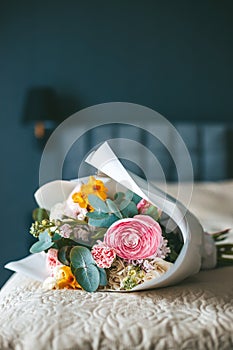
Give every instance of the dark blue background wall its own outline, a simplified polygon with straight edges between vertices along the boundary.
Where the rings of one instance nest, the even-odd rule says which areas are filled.
[[[10,275],[1,267],[5,262],[27,255],[30,243],[27,231],[30,224],[30,213],[34,203],[32,195],[38,184],[38,174],[40,151],[33,139],[31,127],[22,123],[22,113],[24,100],[27,90],[32,86],[48,85],[55,89],[59,97],[59,118],[64,118],[84,107],[108,101],[126,101],[138,103],[153,108],[171,120],[209,120],[232,120],[233,63],[233,2],[229,0],[193,0],[109,1],[77,1],[16,1],[0,1],[0,129],[1,163],[0,181],[1,199],[0,259],[1,264],[0,284]]]

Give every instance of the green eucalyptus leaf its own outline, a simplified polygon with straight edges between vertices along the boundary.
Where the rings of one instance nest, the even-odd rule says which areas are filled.
[[[133,193],[132,201],[137,205],[142,199],[142,197],[141,197],[135,193]]]
[[[100,274],[98,269],[96,265],[92,264],[91,264],[87,266],[86,267],[72,268],[73,273],[77,281],[80,285],[85,291],[92,292],[96,291],[99,286],[100,282]]]
[[[130,201],[125,199],[120,203],[119,208],[121,212],[129,205]]]
[[[30,252],[33,253],[39,253],[48,249],[53,246],[53,242],[49,241],[45,242],[47,241],[38,241],[32,245],[30,249]]]
[[[114,200],[117,205],[120,204],[125,197],[125,194],[122,192],[117,192],[116,194],[115,192],[114,199]]]
[[[108,217],[108,214],[106,213],[94,211],[95,212],[89,212],[85,215],[89,218],[94,219],[103,219]]]
[[[103,227],[107,228],[111,226],[114,222],[118,220],[117,216],[113,214],[109,214],[106,218],[102,219],[93,219],[89,218],[89,224],[92,226],[99,227]]]
[[[66,222],[70,225],[74,225],[72,226],[76,225],[74,226],[81,225],[87,225],[88,223],[84,220],[75,219],[68,216],[65,216],[64,214],[64,219],[66,219]]]
[[[71,271],[73,275],[75,274],[75,270],[76,270],[73,266],[71,262],[70,265]]]
[[[43,208],[37,208],[33,210],[32,216],[34,221],[36,221],[40,222],[45,219],[49,219],[49,216],[47,210]]]
[[[93,240],[97,240],[103,238],[107,230],[107,228],[100,228],[92,237]]]
[[[101,268],[97,266],[99,272],[100,280],[99,285],[102,286],[106,286],[108,282],[107,281],[107,275],[105,269]]]
[[[70,264],[70,252],[72,248],[72,246],[65,246],[61,247],[58,251],[58,260],[64,265],[65,265],[69,266]]]
[[[58,233],[55,233],[52,238],[52,239],[54,242],[62,238],[61,237]]]
[[[80,246],[89,248],[89,246],[83,243],[78,243],[75,241],[69,238],[64,238],[60,236],[60,239],[56,240],[54,243],[54,248],[58,249],[58,250],[64,246]]]
[[[138,210],[136,205],[135,203],[131,201],[129,202],[128,200],[124,200],[124,202],[123,200],[120,206],[120,209],[124,217],[129,218],[127,217],[132,217],[138,214]]]
[[[83,267],[81,268],[83,268],[91,264],[95,264],[95,262],[89,249],[85,247],[77,246],[75,247],[73,247],[70,252],[70,259],[71,263],[75,269]]]
[[[55,244],[52,241],[51,237],[46,229],[44,232],[40,233],[39,237],[39,241],[38,241],[31,246],[30,251],[32,253],[38,253],[48,249]]]
[[[39,237],[39,241],[44,242],[52,242],[52,239],[50,235],[46,229],[44,232],[40,233]]]
[[[142,198],[138,195],[130,190],[127,190],[125,194],[125,199],[129,201],[131,201],[135,203],[137,205]]]
[[[119,218],[122,219],[123,217],[118,207],[115,202],[114,203],[111,199],[107,199],[106,202],[106,203],[108,207],[110,212],[114,214]]]
[[[131,190],[127,190],[125,193],[125,199],[129,201],[131,201],[133,197],[133,192]]]
[[[107,206],[104,201],[97,196],[92,194],[89,194],[88,197],[88,201],[89,203],[95,210],[100,211],[106,213],[108,213],[108,209]]]
[[[155,220],[157,221],[159,219],[160,215],[160,214],[157,207],[156,207],[152,205],[145,211],[144,215],[147,215],[151,217]]]

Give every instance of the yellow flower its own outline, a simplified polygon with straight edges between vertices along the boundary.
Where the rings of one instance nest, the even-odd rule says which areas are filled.
[[[74,203],[78,203],[81,208],[86,208],[87,204],[86,199],[82,193],[80,192],[75,192],[72,196],[72,197]]]
[[[107,196],[107,192],[108,190],[104,185],[104,184],[101,180],[97,180],[94,176],[90,176],[87,184],[83,184],[81,187],[80,191],[73,194],[72,198],[74,202],[79,204],[81,208],[85,208],[89,211],[93,211],[93,209],[89,203],[88,200],[88,196],[89,194],[93,194],[97,196],[102,200],[106,200]]]
[[[136,275],[136,270],[134,269],[132,269],[128,271],[128,276],[135,277]]]
[[[58,269],[55,276],[56,280],[56,288],[59,289],[64,289],[62,288],[71,289],[81,289],[81,286],[79,285],[71,271],[70,267],[68,266],[63,266]]]

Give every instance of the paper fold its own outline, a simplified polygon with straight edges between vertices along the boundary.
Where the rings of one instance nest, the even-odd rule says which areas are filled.
[[[49,275],[49,274],[46,268],[46,257],[45,253],[38,253],[36,254],[32,254],[20,260],[7,263],[4,267],[10,270],[17,272],[22,273],[28,277],[43,282]]]

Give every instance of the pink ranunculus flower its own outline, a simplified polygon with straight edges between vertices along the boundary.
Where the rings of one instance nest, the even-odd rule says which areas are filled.
[[[50,248],[52,249],[49,249],[46,255],[46,265],[51,277],[55,276],[54,275],[54,271],[57,266],[61,266],[62,265],[60,261],[58,259],[57,255],[58,251],[56,249]]]
[[[114,249],[107,247],[103,242],[99,241],[98,240],[98,244],[94,245],[91,252],[94,259],[98,267],[103,268],[110,268],[112,264],[116,257],[116,253],[114,250]]]
[[[159,248],[161,240],[162,232],[160,225],[152,218],[147,215],[137,215],[132,218],[128,218],[119,220],[112,224],[107,231],[104,238],[104,244],[110,248],[114,249],[117,255],[118,256],[125,259],[130,259],[134,260],[147,258],[155,254]]]

